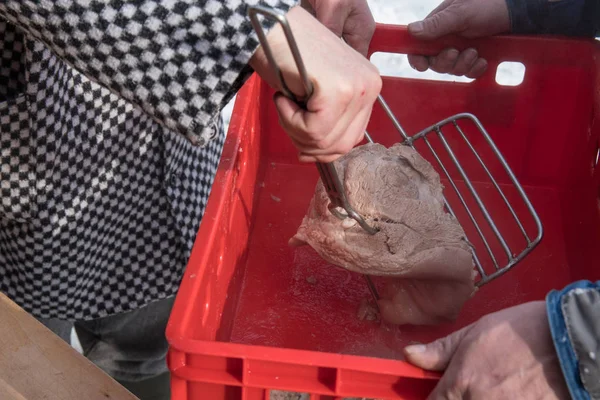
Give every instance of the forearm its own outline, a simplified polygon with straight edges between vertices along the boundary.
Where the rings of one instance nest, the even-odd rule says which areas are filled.
[[[518,34],[555,34],[586,37],[596,37],[600,32],[600,6],[598,0],[506,0],[510,15],[512,32]]]
[[[546,300],[548,317],[553,340],[565,379],[573,399],[589,399],[596,400],[600,399],[600,284],[586,281],[580,281],[569,285],[560,291],[553,291],[549,293]]]
[[[171,0],[140,0],[125,2],[118,0],[98,0],[91,3],[78,0],[40,1],[9,0],[0,2],[0,16],[18,26],[32,37],[45,43],[52,51],[90,79],[103,85],[122,97],[139,106],[159,122],[184,135],[196,144],[203,144],[202,131],[215,117],[230,95],[232,86],[240,85],[243,81],[247,63],[258,45],[250,22],[246,14],[245,1],[198,1],[194,3],[177,2],[177,8]],[[275,8],[285,12],[298,0],[277,0]],[[264,21],[267,32],[272,26],[272,22]]]

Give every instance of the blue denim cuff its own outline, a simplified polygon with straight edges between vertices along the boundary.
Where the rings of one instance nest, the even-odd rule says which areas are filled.
[[[561,305],[561,300],[564,295],[572,290],[579,289],[598,288],[599,284],[588,281],[582,280],[570,284],[560,291],[554,290],[548,293],[546,299],[547,315],[554,344],[560,363],[563,374],[573,400],[590,400],[590,396],[584,388],[580,378],[577,358],[569,337]]]
[[[506,0],[509,13],[512,34],[557,34],[569,36],[595,37],[598,32],[600,9],[597,0],[562,0],[558,1],[544,0]]]

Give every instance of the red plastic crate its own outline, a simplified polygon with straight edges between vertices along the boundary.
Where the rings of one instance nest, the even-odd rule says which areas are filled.
[[[434,327],[403,327],[391,329],[356,319],[357,304],[369,294],[361,276],[326,264],[310,247],[292,248],[287,245],[307,209],[318,175],[315,166],[298,163],[296,150],[278,124],[270,88],[255,75],[238,94],[226,144],[204,218],[167,328],[173,399],[223,399],[268,400],[272,389],[310,394],[310,400],[355,397],[390,399],[424,399],[440,376],[413,367],[401,360],[401,349],[409,342],[434,340],[501,308],[544,297],[548,291],[578,279],[600,279],[598,248],[600,233],[597,160],[600,132],[597,114],[600,98],[597,76],[599,47],[595,41],[552,38],[502,37],[472,41],[451,38],[425,43],[411,39],[403,26],[378,25],[370,52],[417,53],[433,54],[450,44],[462,49],[474,45],[490,63],[487,75],[471,84],[385,77],[382,94],[410,135],[440,120],[460,112],[471,112],[481,120],[524,188],[546,228],[542,242],[520,265],[486,286],[466,304],[457,322]],[[377,103],[368,130],[375,140],[389,146],[401,139]],[[503,61],[521,62],[527,67],[522,85],[515,87],[499,86],[495,81],[496,66]],[[476,183],[485,195],[485,183]],[[500,175],[500,184],[508,182]]]

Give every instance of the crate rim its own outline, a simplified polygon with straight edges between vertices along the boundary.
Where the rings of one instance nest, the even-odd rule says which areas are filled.
[[[266,346],[180,338],[175,339],[171,338],[169,352],[176,351],[190,355],[200,355],[247,360],[265,361],[272,363],[288,364],[347,370],[398,376],[405,378],[411,378],[437,380],[442,376],[439,372],[429,371],[416,367],[405,361],[364,356],[304,350],[282,347],[272,347]],[[343,362],[344,367],[340,367],[335,364]],[[183,366],[174,369],[174,371]]]
[[[211,356],[227,359],[235,359],[259,361],[355,371],[408,378],[439,380],[443,373],[421,369],[403,360],[306,350],[283,347],[276,347],[187,338],[184,332],[187,318],[182,308],[185,299],[179,293],[183,286],[186,292],[191,292],[197,283],[190,278],[189,263],[193,257],[196,262],[209,255],[202,252],[199,246],[194,246],[183,275],[166,331],[166,337],[169,345],[168,358],[172,355],[186,357],[178,359],[185,361],[174,366],[169,366],[171,373],[177,376],[178,370],[187,367],[187,357],[196,355]],[[252,110],[252,104],[240,102],[246,96],[259,94],[264,81],[254,72],[238,93],[233,109],[237,111],[232,115],[222,155],[215,177],[215,181],[229,177],[233,173],[244,133],[239,128]],[[515,41],[539,43],[538,52],[542,52],[547,45],[555,43],[568,43],[579,48],[600,48],[600,41],[593,39],[555,36],[499,35],[491,38],[469,39],[450,37],[423,45],[431,53],[451,44],[461,48],[464,44],[488,46],[490,42],[501,44],[511,43]],[[213,185],[213,189],[205,210],[205,214],[214,215],[222,210],[223,204],[215,200],[231,190],[231,183],[228,179],[226,185]],[[397,32],[407,31],[407,26],[391,24],[377,23],[375,34],[388,35]],[[376,52],[401,53],[392,48],[378,48],[370,47],[368,54],[369,59]],[[216,230],[211,228],[211,234],[205,238],[205,248],[210,246],[215,241]],[[213,226],[214,220],[203,220],[198,232],[207,225]],[[503,61],[521,61],[513,57],[494,59],[496,63]],[[548,61],[553,61],[553,56],[546,55]],[[411,41],[409,48],[418,45]],[[524,57],[530,59],[533,54],[529,54]]]

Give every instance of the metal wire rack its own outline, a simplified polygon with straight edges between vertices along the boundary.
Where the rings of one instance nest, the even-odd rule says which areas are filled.
[[[422,142],[437,164],[436,170],[446,179],[456,196],[456,201],[448,201],[447,191],[444,197],[445,207],[464,227],[468,223],[472,224],[476,238],[472,236],[467,238],[471,243],[480,242],[480,246],[472,245],[473,260],[479,275],[476,286],[480,287],[506,273],[526,257],[539,243],[543,236],[543,226],[537,213],[520,183],[490,136],[477,117],[469,113],[460,113],[436,123],[411,136],[404,129],[383,97],[379,95],[377,100],[401,137],[401,143],[411,147],[421,154],[415,145]],[[474,166],[472,161],[467,167],[458,157],[459,152],[449,143],[457,137],[473,156],[506,207],[524,239],[524,244],[515,251],[515,245],[510,245],[496,219],[492,216],[489,203],[484,202],[476,183],[469,176]],[[276,70],[282,90],[289,97],[294,97],[286,86],[282,75],[266,42],[266,38],[257,17],[260,14],[281,24],[304,82],[306,92],[311,94],[312,88],[289,24],[285,16],[269,8],[259,6],[249,7],[249,15],[270,63]],[[517,214],[513,202],[509,201],[506,192],[506,183],[501,184],[492,173],[490,168],[467,135],[464,126],[467,122],[483,138],[496,162],[500,165],[516,190],[535,226],[535,234],[527,233],[521,218]],[[364,276],[374,298],[378,299],[377,291],[368,276]],[[488,273],[484,267],[484,254],[490,261],[493,270]],[[366,140],[373,143],[373,137],[365,131]],[[434,146],[432,142],[434,137],[441,146]],[[457,212],[461,208],[464,213],[461,219]],[[449,158],[452,168],[442,160]],[[502,258],[493,249],[501,249]],[[468,195],[476,209],[468,203]],[[466,187],[466,193],[460,190],[461,185]],[[440,149],[445,150],[445,155],[440,153]],[[453,167],[457,174],[450,173]],[[477,219],[476,214],[483,217]]]

